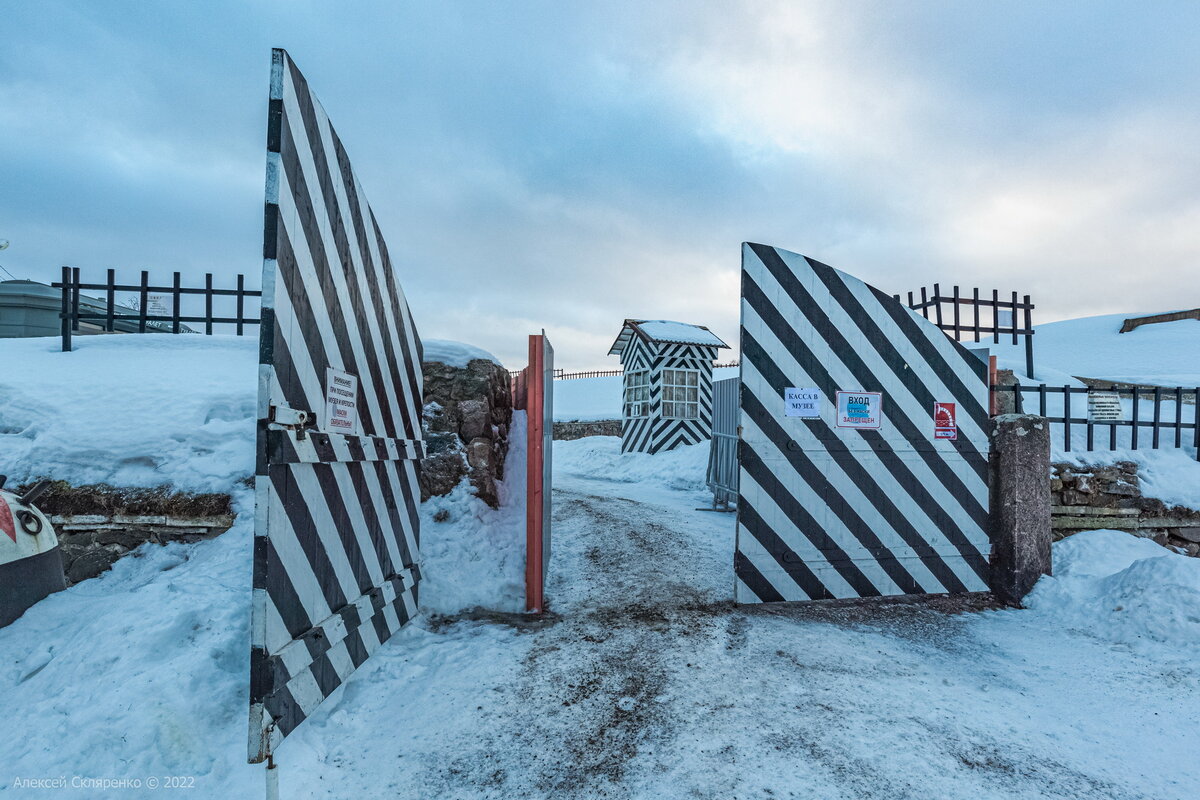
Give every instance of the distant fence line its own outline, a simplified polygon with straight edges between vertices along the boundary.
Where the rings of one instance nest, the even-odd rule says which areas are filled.
[[[619,376],[623,375],[623,369],[567,372],[560,369],[556,369],[553,378],[557,380],[602,377],[615,376]],[[735,368],[739,366],[740,361],[731,361],[731,362],[720,364],[715,364],[713,369],[730,368]]]
[[[61,291],[62,351],[72,350],[72,335],[80,330],[79,321],[95,322],[106,332],[116,332],[118,322],[124,328],[136,322],[138,333],[155,332],[182,333],[187,323],[203,323],[205,335],[212,335],[215,323],[232,325],[237,336],[244,335],[246,325],[260,325],[260,317],[246,316],[246,298],[261,298],[261,290],[246,289],[244,274],[236,275],[236,288],[218,288],[213,286],[213,275],[206,272],[203,287],[182,286],[181,272],[173,272],[171,286],[151,285],[148,271],[141,271],[139,284],[117,284],[114,269],[108,269],[105,283],[86,283],[81,280],[79,268],[63,266],[61,281],[50,284]],[[184,296],[198,296],[204,299],[203,313],[183,314],[182,303]],[[219,315],[214,312],[214,298],[234,297],[234,315]],[[117,302],[117,293],[131,293],[137,296],[136,304],[127,306]],[[170,308],[152,309],[151,296],[157,301],[161,298],[169,299]],[[104,291],[104,299],[82,296],[81,291]],[[81,299],[86,302],[81,310]]]
[[[1002,300],[999,290],[992,289],[989,297],[977,288],[972,289],[969,296],[964,296],[959,286],[953,286],[951,295],[942,295],[940,284],[934,283],[931,292],[924,287],[919,289],[920,301],[916,299],[913,291],[907,292],[907,304],[910,309],[921,312],[923,316],[957,341],[962,341],[969,336],[973,342],[981,342],[990,335],[994,344],[999,344],[1002,336],[1016,346],[1024,338],[1027,376],[1034,377],[1033,334],[1032,311],[1035,307],[1028,295],[1019,296],[1014,290]],[[893,299],[904,302],[898,293]]]
[[[1083,430],[1081,445],[1088,451],[1094,450],[1181,448],[1190,440],[1200,456],[1200,387],[1178,387],[1114,385],[1109,388],[1036,385],[997,385],[991,388],[997,393],[1012,393],[1014,410],[1018,413],[1038,413],[1052,425],[1061,427],[1064,452],[1072,451],[1078,433]],[[1080,417],[1072,407],[1072,397],[1083,397],[1082,407],[1075,407],[1085,414]],[[1097,445],[1096,429],[1106,427],[1108,436]],[[1035,401],[1027,402],[1026,395],[1035,395]],[[1049,408],[1052,398],[1060,408]],[[1187,430],[1193,431],[1190,437],[1183,436]],[[1185,415],[1184,405],[1192,406]],[[1101,401],[1111,404],[1105,409]],[[1125,408],[1126,400],[1129,406],[1127,414]]]

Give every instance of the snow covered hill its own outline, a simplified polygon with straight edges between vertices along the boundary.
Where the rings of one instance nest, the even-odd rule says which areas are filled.
[[[1200,321],[1190,320],[1145,325],[1127,333],[1119,333],[1123,320],[1139,314],[1117,314],[1066,320],[1035,326],[1035,366],[1038,382],[1078,385],[1071,376],[1127,383],[1195,387],[1200,386]],[[1024,344],[1013,345],[1002,338],[1001,344],[983,343],[1005,368],[1014,369],[1020,376],[1025,370]]]

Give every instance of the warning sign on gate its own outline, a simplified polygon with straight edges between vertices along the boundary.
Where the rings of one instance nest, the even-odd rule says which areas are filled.
[[[955,403],[945,402],[934,402],[934,439],[957,440],[956,408]]]
[[[839,391],[837,395],[837,427],[865,429],[881,429],[882,401],[882,394],[877,392],[861,392]]]
[[[358,380],[356,376],[331,368],[326,368],[326,421],[325,430],[331,433],[354,434],[357,428],[357,396]]]

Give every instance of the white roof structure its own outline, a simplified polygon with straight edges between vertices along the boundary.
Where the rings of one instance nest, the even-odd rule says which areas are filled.
[[[647,341],[658,343],[685,344],[700,345],[721,348],[730,347],[704,326],[665,320],[642,320],[626,319],[620,334],[610,349],[609,355],[619,355],[632,336],[637,335]]]

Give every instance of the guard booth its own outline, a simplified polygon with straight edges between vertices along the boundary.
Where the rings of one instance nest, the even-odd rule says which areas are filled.
[[[713,363],[718,350],[729,346],[704,326],[671,321],[626,319],[620,333],[608,354],[619,356],[623,370],[622,453],[637,452],[653,453],[710,439],[712,429]]]

